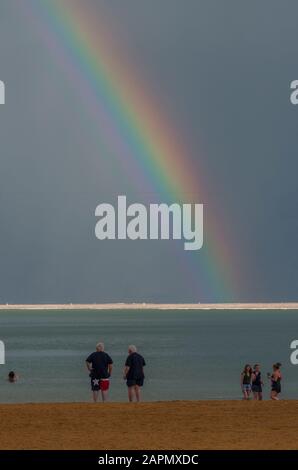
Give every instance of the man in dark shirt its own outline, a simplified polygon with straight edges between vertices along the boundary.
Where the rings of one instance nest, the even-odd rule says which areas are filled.
[[[144,359],[141,355],[137,353],[137,349],[134,345],[130,345],[128,349],[129,356],[127,358],[125,364],[124,375],[128,388],[128,398],[131,403],[135,397],[137,402],[141,401],[140,400],[140,387],[142,387],[145,379],[143,368],[146,364]]]
[[[109,379],[111,375],[112,371],[112,366],[113,362],[111,358],[104,350],[104,344],[99,342],[96,346],[96,351],[89,355],[86,360],[86,364],[87,368],[90,373],[89,375],[91,379],[91,389],[93,393],[93,399],[96,403],[98,400],[99,391],[101,391],[102,400],[104,403],[107,399],[109,387]]]

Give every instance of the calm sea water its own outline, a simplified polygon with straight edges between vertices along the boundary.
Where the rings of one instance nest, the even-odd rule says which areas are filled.
[[[146,378],[143,394],[144,400],[219,399],[237,399],[241,397],[239,382],[240,371],[246,362],[262,364],[263,375],[270,371],[272,363],[278,361],[283,364],[283,398],[298,398],[298,367],[290,364],[290,342],[298,337],[298,311],[151,311],[46,311],[22,312],[0,311],[0,338],[6,345],[6,364],[0,366],[0,402],[90,401],[89,380],[84,361],[88,354],[94,350],[94,345],[100,340],[105,342],[107,351],[114,359],[114,369],[109,398],[114,401],[126,401],[126,387],[121,377],[128,344],[135,343],[147,361]],[[6,376],[10,369],[18,371],[21,378],[17,384],[7,383]],[[269,385],[266,380],[265,397],[269,395]]]

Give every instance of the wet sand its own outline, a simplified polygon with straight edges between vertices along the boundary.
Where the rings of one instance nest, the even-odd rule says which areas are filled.
[[[0,449],[82,449],[113,450],[136,449],[183,450],[194,449],[198,450],[209,449],[298,449],[298,401],[262,402],[222,401],[185,401],[135,404],[123,403],[92,404],[84,403],[44,404],[24,404],[0,405]]]

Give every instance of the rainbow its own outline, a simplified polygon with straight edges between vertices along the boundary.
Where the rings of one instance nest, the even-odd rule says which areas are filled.
[[[176,202],[204,202],[203,196],[210,193],[207,176],[194,170],[189,156],[190,152],[179,131],[172,126],[150,90],[143,77],[140,76],[122,44],[117,43],[117,36],[109,31],[105,22],[90,3],[74,0],[29,0],[25,5],[27,18],[33,19],[54,58],[58,61],[72,84],[76,87],[77,93],[100,130],[100,143],[110,150],[124,172],[128,172],[135,187],[141,194],[158,195],[161,200]],[[225,232],[225,224],[221,216],[208,213],[208,222],[205,228],[204,249],[187,255],[181,262],[191,264],[194,287],[203,282],[212,301],[234,301],[238,275],[233,272],[233,254]],[[218,208],[218,202],[210,205]]]

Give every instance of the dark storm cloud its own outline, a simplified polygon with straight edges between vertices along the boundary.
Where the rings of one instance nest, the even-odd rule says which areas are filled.
[[[206,175],[206,190],[199,202],[214,201],[208,208],[226,223],[232,246],[232,269],[240,279],[239,285],[231,288],[232,300],[296,300],[298,272],[297,231],[297,110],[289,101],[289,83],[298,77],[296,33],[297,1],[229,1],[167,0],[161,1],[117,0],[101,1],[91,0],[100,15],[104,13],[121,40],[125,41],[133,62],[141,72],[177,130],[189,143],[193,170]],[[0,211],[1,219],[0,242],[0,302],[129,301],[216,301],[217,288],[204,282],[204,267],[197,255],[197,281],[182,249],[180,256],[168,242],[99,242],[94,235],[96,205],[101,202],[114,202],[117,194],[134,195],[131,181],[98,136],[98,130],[72,85],[30,22],[22,14],[16,0],[0,2],[0,77],[7,85],[7,103],[0,107],[1,162],[0,181]]]

